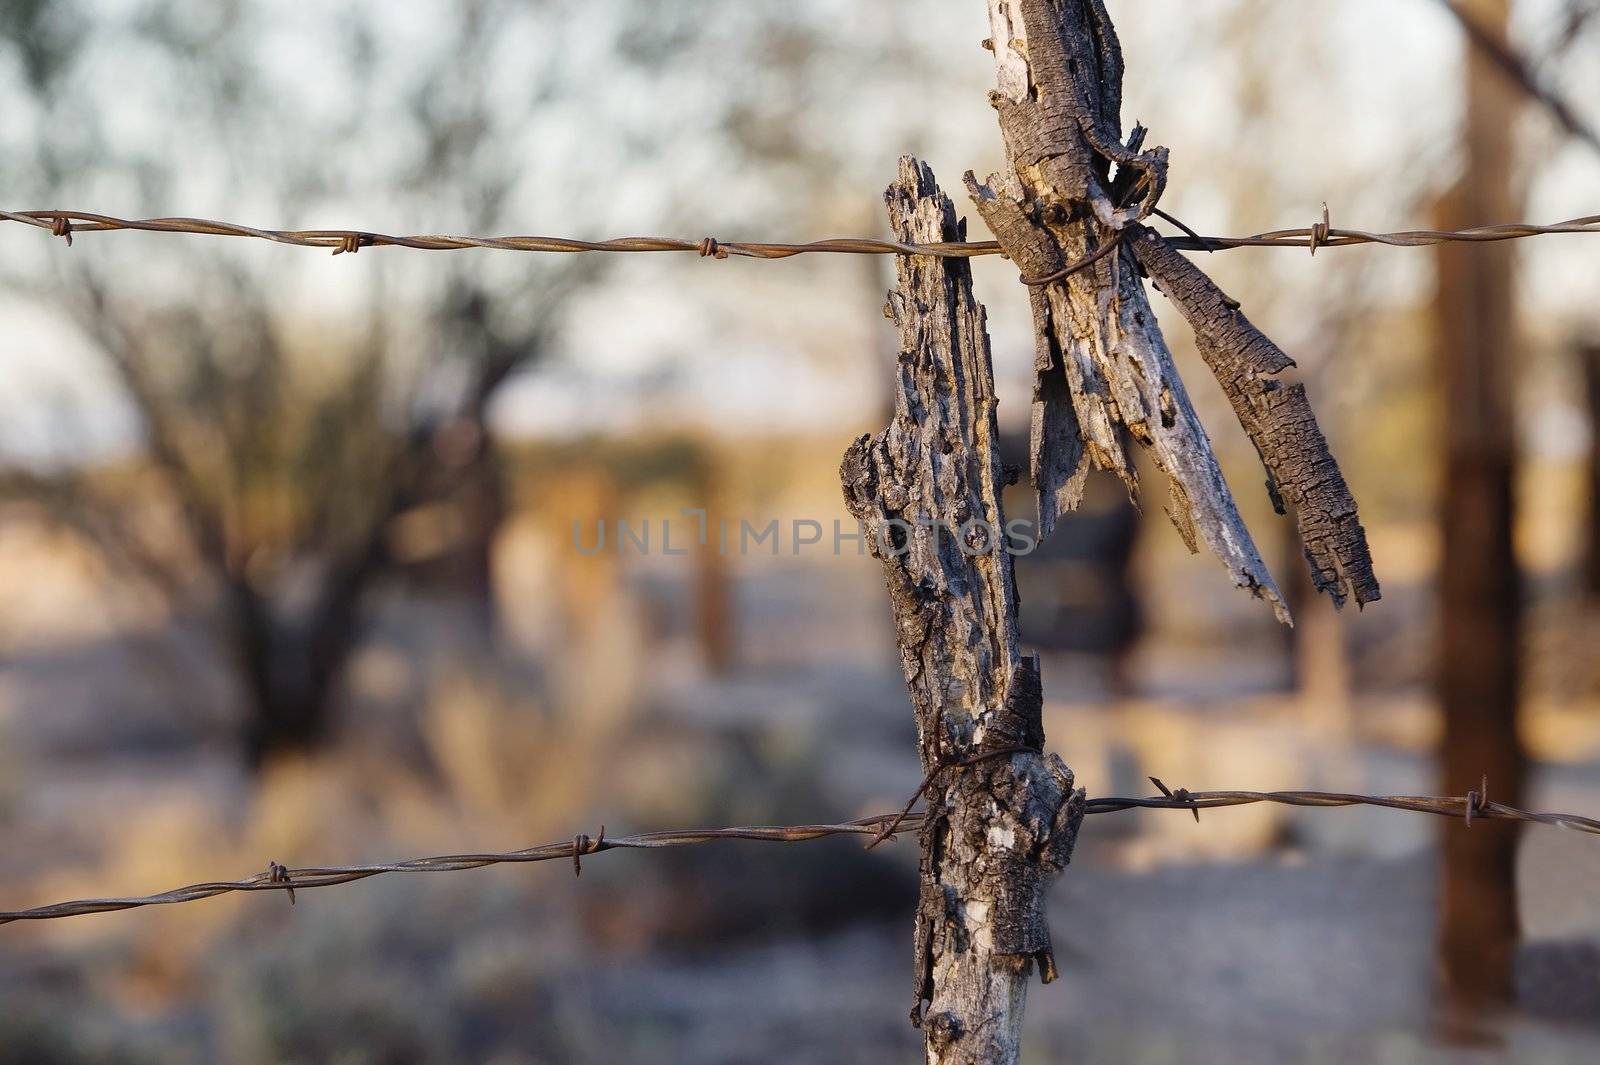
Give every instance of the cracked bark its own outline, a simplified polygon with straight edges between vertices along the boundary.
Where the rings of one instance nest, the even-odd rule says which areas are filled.
[[[1277,376],[1295,366],[1294,361],[1247,319],[1238,306],[1211,279],[1154,231],[1135,225],[1128,243],[1157,288],[1175,304],[1193,329],[1199,352],[1222,386],[1267,470],[1268,490],[1277,513],[1285,514],[1285,503],[1292,506],[1314,586],[1342,606],[1349,597],[1362,606],[1381,597],[1355,503],[1311,409],[1304,384],[1282,382]]]
[[[928,1061],[940,1065],[1017,1061],[1027,982],[1036,963],[1046,982],[1055,975],[1044,909],[1044,888],[1067,862],[1083,814],[1084,794],[1059,758],[1042,754],[1041,692],[1037,661],[1019,652],[1016,621],[1017,600],[1000,501],[1003,480],[985,313],[973,296],[967,261],[908,255],[897,260],[897,284],[885,308],[901,335],[894,417],[887,429],[852,443],[840,467],[846,503],[865,528],[869,545],[884,567],[925,770],[933,774],[921,836],[921,886],[916,925],[914,1022],[924,1030]],[[966,230],[926,166],[906,157],[885,199],[897,239],[918,242],[964,240]]]
[[[1123,59],[1104,0],[988,0],[998,87],[992,95],[1012,168],[981,183],[968,173],[967,186],[980,214],[1027,278],[1046,278],[1115,240],[1121,244],[1090,267],[1031,289],[1036,348],[1030,467],[1038,499],[1040,535],[1048,535],[1057,517],[1078,504],[1090,466],[1111,471],[1135,494],[1139,484],[1126,441],[1135,440],[1169,478],[1168,514],[1192,551],[1203,541],[1226,566],[1236,584],[1271,602],[1280,620],[1290,621],[1286,605],[1238,512],[1204,429],[1189,400],[1142,284],[1137,247],[1166,270],[1172,287],[1188,293],[1200,343],[1270,471],[1273,492],[1310,504],[1300,525],[1315,583],[1341,603],[1347,595],[1364,604],[1379,594],[1353,501],[1298,384],[1282,388],[1271,378],[1291,363],[1239,314],[1218,314],[1211,296],[1223,298],[1194,266],[1160,259],[1160,239],[1139,226],[1163,191],[1167,172],[1166,148],[1143,149],[1144,130],[1137,127],[1124,145],[1120,118]]]

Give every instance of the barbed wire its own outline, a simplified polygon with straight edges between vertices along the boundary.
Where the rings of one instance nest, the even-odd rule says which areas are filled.
[[[365,247],[395,247],[435,251],[484,249],[561,254],[675,252],[722,259],[733,257],[780,259],[803,254],[889,254],[968,258],[1005,254],[996,241],[913,243],[858,237],[833,238],[801,243],[726,241],[708,236],[698,240],[651,236],[623,237],[597,241],[545,236],[393,235],[361,230],[282,230],[257,228],[230,222],[188,217],[130,219],[79,211],[0,211],[0,219],[47,230],[71,243],[74,235],[88,232],[133,231],[255,238],[288,245],[331,250],[335,254],[354,253]],[[1321,221],[1308,227],[1270,231],[1241,237],[1203,236],[1175,221],[1186,235],[1166,237],[1175,248],[1188,251],[1213,251],[1247,247],[1324,248],[1371,244],[1417,248],[1449,242],[1492,242],[1544,235],[1600,233],[1600,215],[1585,216],[1545,225],[1518,222],[1451,230],[1413,230],[1381,232],[1331,227],[1325,208]]]
[[[663,831],[608,837],[603,826],[595,838],[582,833],[573,838],[503,853],[465,853],[366,865],[290,868],[271,860],[266,870],[241,880],[198,882],[151,895],[74,900],[15,911],[0,911],[0,924],[62,918],[152,906],[186,903],[240,891],[285,891],[293,903],[296,890],[341,885],[383,874],[463,871],[502,864],[571,860],[580,875],[582,857],[613,850],[647,850],[696,845],[719,840],[744,840],[792,843],[843,835],[868,836],[876,842],[897,832],[921,827],[925,813],[880,814],[840,823]],[[1136,809],[1190,810],[1198,822],[1200,810],[1264,803],[1315,808],[1370,806],[1462,818],[1470,828],[1474,819],[1533,822],[1600,836],[1600,820],[1572,814],[1532,812],[1487,799],[1487,784],[1463,797],[1417,796],[1378,796],[1324,791],[1192,791],[1169,788],[1157,778],[1150,778],[1162,795],[1142,798],[1103,797],[1087,799],[1086,814],[1101,814]]]

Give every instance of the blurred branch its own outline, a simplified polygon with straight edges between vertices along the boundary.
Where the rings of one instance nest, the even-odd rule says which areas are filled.
[[[157,552],[133,527],[127,509],[103,505],[89,477],[81,471],[72,470],[48,475],[12,467],[0,471],[0,501],[18,501],[41,507],[54,523],[93,545],[111,563],[132,571],[172,602],[181,596],[184,583],[180,565],[164,553]]]
[[[1551,57],[1561,56],[1574,43],[1593,16],[1600,12],[1600,3],[1596,3],[1592,0],[1571,0],[1566,13],[1566,19],[1561,30],[1551,48]]]
[[[1457,21],[1473,46],[1478,49],[1530,97],[1538,102],[1573,136],[1583,141],[1596,151],[1600,153],[1600,134],[1573,110],[1565,99],[1540,82],[1526,59],[1499,36],[1480,24],[1455,0],[1437,0]],[[1568,33],[1575,34],[1591,11],[1573,11]]]
[[[185,458],[167,405],[161,402],[149,373],[146,350],[138,331],[110,307],[105,287],[90,273],[82,270],[74,281],[83,298],[66,302],[81,327],[93,338],[116,372],[145,425],[149,450],[158,468],[163,471],[177,495],[201,557],[219,580],[230,584],[236,576],[219,510],[207,501],[206,492],[190,463]]]

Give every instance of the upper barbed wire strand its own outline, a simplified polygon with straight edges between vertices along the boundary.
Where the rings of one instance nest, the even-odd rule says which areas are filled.
[[[484,249],[564,254],[678,252],[721,258],[732,256],[773,260],[811,253],[924,255],[965,258],[1004,254],[995,241],[947,242],[922,244],[851,237],[796,243],[655,237],[625,237],[596,241],[544,236],[393,235],[361,230],[277,230],[191,217],[129,219],[89,212],[67,211],[0,211],[0,219],[36,227],[67,238],[87,232],[133,231],[243,237],[296,246],[322,248],[338,254],[369,247],[400,247],[430,251]],[[1191,251],[1257,247],[1325,248],[1370,244],[1417,248],[1449,242],[1491,242],[1543,235],[1600,233],[1600,215],[1590,215],[1552,224],[1510,223],[1448,231],[1426,230],[1379,232],[1319,226],[1278,230],[1239,237],[1174,236],[1165,238],[1177,249]]]

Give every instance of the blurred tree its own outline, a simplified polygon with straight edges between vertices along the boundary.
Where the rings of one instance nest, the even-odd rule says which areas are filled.
[[[1521,804],[1527,763],[1517,729],[1520,671],[1520,582],[1514,551],[1514,358],[1519,345],[1514,317],[1514,249],[1508,245],[1443,244],[1437,247],[1436,354],[1445,452],[1439,522],[1442,538],[1439,584],[1440,642],[1436,685],[1445,720],[1441,756],[1442,789],[1449,794],[1466,794],[1486,774],[1498,801]],[[1516,830],[1512,825],[1496,824],[1441,832],[1444,862],[1438,950],[1451,1003],[1466,1006],[1511,1000],[1518,928],[1515,881]],[[1521,94],[1481,49],[1468,47],[1464,64],[1466,102],[1462,177],[1440,202],[1436,226],[1451,229],[1521,216],[1513,182],[1513,134]],[[1467,0],[1459,6],[1487,33],[1505,40],[1511,0]]]
[[[688,473],[692,504],[705,510],[702,542],[689,547],[695,559],[694,594],[696,611],[695,624],[696,640],[703,664],[710,673],[723,674],[731,672],[737,664],[738,644],[734,613],[734,590],[727,553],[719,542],[719,523],[738,519],[727,508],[726,465],[712,447],[702,446],[695,449]]]
[[[242,751],[251,766],[326,737],[340,677],[361,633],[364,597],[387,577],[419,565],[447,575],[486,635],[492,626],[491,548],[504,512],[500,462],[488,419],[492,399],[511,375],[543,354],[560,330],[559,307],[605,267],[599,258],[488,263],[463,255],[351,267],[355,325],[324,329],[317,319],[341,312],[261,248],[114,246],[121,236],[71,254],[55,283],[23,282],[76,325],[113,371],[114,383],[142,421],[147,452],[183,518],[181,548],[130,515],[149,501],[75,475],[11,479],[158,585],[179,611],[201,608],[243,694]],[[647,141],[555,159],[538,146],[572,124],[561,108],[587,85],[572,69],[586,61],[582,51],[516,48],[552,30],[557,11],[529,14],[493,0],[475,0],[433,13],[424,48],[397,49],[380,40],[379,8],[349,10],[317,40],[340,76],[309,88],[280,54],[304,28],[229,5],[197,12],[177,1],[139,5],[124,17],[63,4],[7,5],[0,44],[16,58],[34,132],[32,157],[6,166],[8,186],[52,202],[131,200],[156,213],[176,202],[251,203],[289,220],[327,204],[350,206],[366,193],[429,220],[448,217],[474,233],[501,227],[531,186],[561,187],[568,209],[600,199],[586,175],[606,174],[620,149],[644,156]],[[156,124],[131,135],[115,119],[130,93],[154,95],[142,119]],[[138,57],[135,86],[114,63]],[[368,174],[387,185],[364,190]]]
[[[875,187],[934,112],[901,106],[931,82],[911,34],[842,32],[838,20],[903,20],[903,13],[636,2],[589,10],[577,34],[567,5],[478,0],[408,11],[370,1],[329,11],[281,2],[211,5],[151,0],[116,8],[17,0],[0,17],[14,110],[0,170],[11,193],[59,205],[105,204],[123,214],[194,213],[296,224],[388,212],[410,231],[445,224],[466,231],[615,232],[634,211],[663,226],[680,213],[717,228],[740,222],[846,229],[876,215],[876,196],[859,197],[861,174]],[[157,583],[180,610],[205,609],[247,696],[246,755],[255,764],[277,749],[308,747],[325,735],[340,676],[360,633],[364,594],[401,572],[462,597],[483,634],[493,630],[492,545],[507,504],[489,409],[508,378],[559,343],[565,306],[609,264],[605,258],[373,252],[339,260],[338,281],[299,251],[291,263],[263,246],[125,235],[14,267],[13,276],[78,326],[113,371],[115,386],[143,423],[148,451],[183,516],[185,549],[127,517],[150,499],[92,490],[87,478],[14,479]],[[727,660],[727,574],[712,560],[698,576],[708,661]],[[817,112],[842,113],[869,76],[882,88],[859,129],[814,129]],[[671,172],[649,162],[670,147]],[[911,132],[885,136],[891,118]],[[881,284],[862,308],[881,306]],[[33,279],[58,265],[53,284]]]

